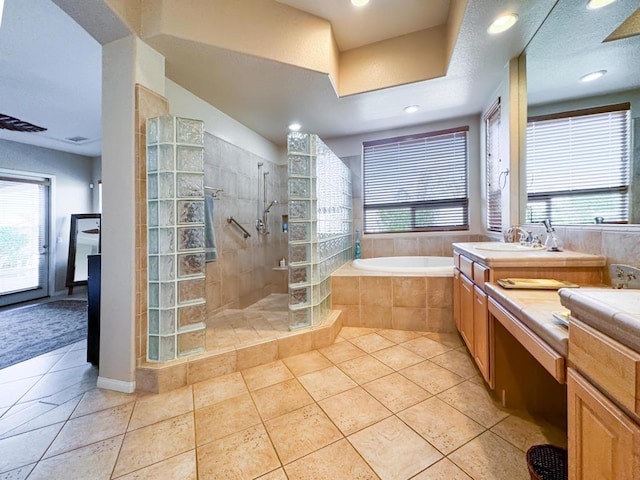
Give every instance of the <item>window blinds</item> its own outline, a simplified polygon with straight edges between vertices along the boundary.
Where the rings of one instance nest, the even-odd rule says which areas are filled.
[[[364,219],[364,233],[381,233],[468,229],[467,126],[455,129],[363,143]]]
[[[500,136],[501,116],[500,101],[498,100],[488,112],[484,119],[485,120],[486,142],[486,184],[487,206],[486,210],[487,218],[487,230],[494,231],[500,232],[502,228],[502,192],[500,186],[501,163],[500,152]]]
[[[594,223],[597,216],[607,223],[628,223],[629,157],[629,105],[625,104],[611,107],[607,111],[579,111],[561,116],[533,119],[529,121],[527,129],[527,189],[528,195],[527,222],[539,222],[548,217],[554,224],[575,224]]]

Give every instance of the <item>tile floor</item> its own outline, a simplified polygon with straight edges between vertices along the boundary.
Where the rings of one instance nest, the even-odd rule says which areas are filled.
[[[289,330],[288,309],[288,294],[272,294],[244,309],[226,309],[218,313],[207,320],[206,341],[206,347],[208,351],[218,351],[253,344],[258,341],[273,340],[293,333]]]
[[[266,479],[271,480],[430,479],[529,479],[524,453],[531,444],[547,443],[566,444],[566,434],[553,426],[501,408],[490,399],[458,335],[344,327],[332,346],[158,395],[124,394],[95,388],[97,370],[84,362],[85,345],[81,342],[0,371],[0,479],[180,479]]]

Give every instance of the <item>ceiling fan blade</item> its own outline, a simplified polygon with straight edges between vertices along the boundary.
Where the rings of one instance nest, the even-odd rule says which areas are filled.
[[[47,128],[37,126],[28,122],[20,120],[20,119],[10,116],[4,114],[0,114],[0,129],[5,129],[14,131],[25,132],[37,132],[46,131]]]

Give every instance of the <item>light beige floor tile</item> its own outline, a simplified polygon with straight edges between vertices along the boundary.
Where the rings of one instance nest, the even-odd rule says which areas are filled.
[[[26,480],[33,469],[36,465],[36,463],[33,463],[20,468],[16,469],[0,474],[0,480]]]
[[[282,361],[277,361],[244,370],[241,372],[250,391],[256,390],[262,388],[293,378],[293,375]]]
[[[342,432],[345,436],[356,432],[385,418],[393,414],[360,386],[355,388],[328,398],[319,402],[320,406]]]
[[[123,435],[110,438],[52,457],[43,460],[38,463],[28,479],[39,480],[64,479],[66,480],[109,479],[123,439]]]
[[[422,333],[418,332],[410,331],[385,329],[375,332],[378,334],[397,344],[405,342],[422,336]]]
[[[284,470],[280,468],[264,475],[259,477],[255,480],[288,480]]]
[[[204,479],[244,480],[258,477],[279,467],[280,463],[263,425],[261,424],[199,447],[197,453],[199,478]]]
[[[248,393],[248,389],[240,372],[235,372],[230,374],[199,382],[193,385],[194,405],[197,409]]]
[[[379,476],[383,480],[405,480],[415,475],[440,459],[442,455],[432,446],[396,417],[391,417],[347,437],[350,442]]]
[[[445,390],[464,381],[464,378],[452,372],[429,361],[425,361],[400,371],[400,373],[431,393],[436,394]]]
[[[342,363],[337,366],[350,377],[359,384],[362,384],[393,373],[393,370],[381,362],[370,355],[366,355]]]
[[[137,393],[125,393],[96,388],[84,393],[77,407],[71,416],[73,418],[129,403],[134,401],[137,397]]]
[[[30,464],[39,460],[62,428],[64,424],[60,423],[0,440],[0,473],[6,472]]]
[[[308,373],[326,368],[332,365],[330,361],[316,350],[311,351],[283,359],[283,361],[295,376],[300,376]]]
[[[483,432],[486,429],[436,397],[432,397],[397,414],[401,419],[441,452],[446,455]]]
[[[21,400],[21,399],[35,384],[39,382],[41,378],[40,376],[39,376],[15,380],[2,384],[2,394],[0,397],[0,407],[10,407],[20,400],[23,402],[27,400]]]
[[[92,368],[81,371],[82,376],[80,381],[69,386],[63,388],[52,395],[41,398],[41,400],[50,403],[59,405],[77,396],[85,393],[96,388],[98,372],[97,368]],[[65,370],[61,372],[56,372],[46,375],[55,375],[59,373],[67,372],[69,370]]]
[[[422,336],[408,341],[401,344],[400,345],[409,350],[425,358],[429,358],[443,353],[452,349],[451,348],[438,342]]]
[[[196,452],[195,449],[167,459],[152,465],[118,478],[118,480],[197,480]]]
[[[56,405],[38,401],[38,400],[22,404],[16,405],[7,411],[0,421],[0,434],[3,439],[14,434],[16,429],[28,423],[41,417],[55,408]],[[51,422],[51,424],[56,422]]]
[[[397,371],[418,363],[424,361],[424,358],[398,345],[397,345],[377,351],[370,354],[391,368]]]
[[[265,422],[265,426],[283,464],[287,464],[299,458],[338,440],[343,437],[327,416],[317,405],[313,404],[287,414]]]
[[[467,379],[477,375],[479,371],[476,367],[474,362],[468,354],[457,350],[451,350],[440,355],[430,358],[431,361]]]
[[[165,393],[142,396],[138,397],[127,430],[130,431],[189,412],[193,410],[193,397],[192,388],[190,385],[185,387],[169,391]]]
[[[451,454],[447,457],[475,480],[529,480],[530,477],[526,463],[525,453],[513,446],[490,431],[487,431]]]
[[[377,476],[358,454],[348,441],[343,439],[334,443],[285,466],[289,480],[336,480],[340,479],[377,480]]]
[[[199,446],[235,433],[260,423],[260,417],[249,394],[245,394],[196,410],[195,414],[196,436],[196,444]]]
[[[50,457],[115,436],[122,434],[126,431],[127,425],[130,419],[133,408],[133,403],[129,403],[73,419],[68,421],[64,426],[49,449],[45,453],[44,458]]]
[[[54,406],[49,410],[37,416],[31,420],[11,430],[1,438],[5,438],[8,436],[15,435],[62,422],[67,421],[80,400],[80,396],[77,397],[59,406]]]
[[[386,407],[393,412],[396,413],[429,398],[431,394],[403,376],[397,373],[394,373],[388,376],[383,377],[362,385],[365,389]]]
[[[70,350],[65,354],[64,354],[60,360],[51,368],[50,372],[58,371],[80,366],[84,366],[88,364],[86,351],[78,350]]]
[[[0,385],[18,380],[23,380],[34,377],[38,377],[44,374],[64,356],[64,354],[57,354],[59,355],[43,356],[39,356],[23,362],[1,369],[0,370]]]
[[[313,403],[314,399],[310,396],[296,378],[252,392],[252,396],[258,411],[263,421],[271,419]]]
[[[356,383],[338,368],[334,366],[328,368],[300,376],[299,380],[312,397],[317,401],[347,390],[356,386]]]
[[[19,401],[26,401],[39,399],[57,394],[71,386],[80,382],[86,377],[95,377],[96,373],[96,369],[89,364],[85,365],[54,372],[48,373],[42,377],[38,383],[34,385]]]
[[[485,427],[489,428],[508,416],[509,412],[505,409],[496,401],[492,399],[487,389],[473,382],[467,381],[439,394],[438,397]]]
[[[366,352],[369,353],[393,346],[395,343],[375,333],[370,334],[352,338],[349,341],[356,346]]]
[[[350,360],[366,354],[364,351],[347,341],[342,341],[344,342],[335,343],[318,351],[335,364]]]
[[[377,332],[379,330],[375,328],[363,327],[354,327],[344,326],[340,331],[338,335],[345,339],[349,339]]]
[[[470,477],[448,459],[444,458],[428,468],[416,476],[411,479],[413,480],[472,480]]]
[[[423,335],[426,336],[425,337],[452,348],[457,348],[463,346],[463,342],[458,333],[434,332],[430,332]]]
[[[562,429],[543,420],[537,420],[523,414],[511,415],[492,427],[491,431],[526,453],[529,448],[534,445],[545,444],[551,444],[567,448],[567,433],[565,429]]]
[[[174,456],[194,449],[195,441],[193,413],[189,413],[129,432],[125,436],[119,456],[113,474],[114,478],[148,466]]]

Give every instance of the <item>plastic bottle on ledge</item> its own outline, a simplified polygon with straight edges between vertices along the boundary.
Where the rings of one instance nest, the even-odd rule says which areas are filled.
[[[361,257],[361,247],[359,235],[359,230],[356,230],[355,249],[355,259],[360,259]]]

